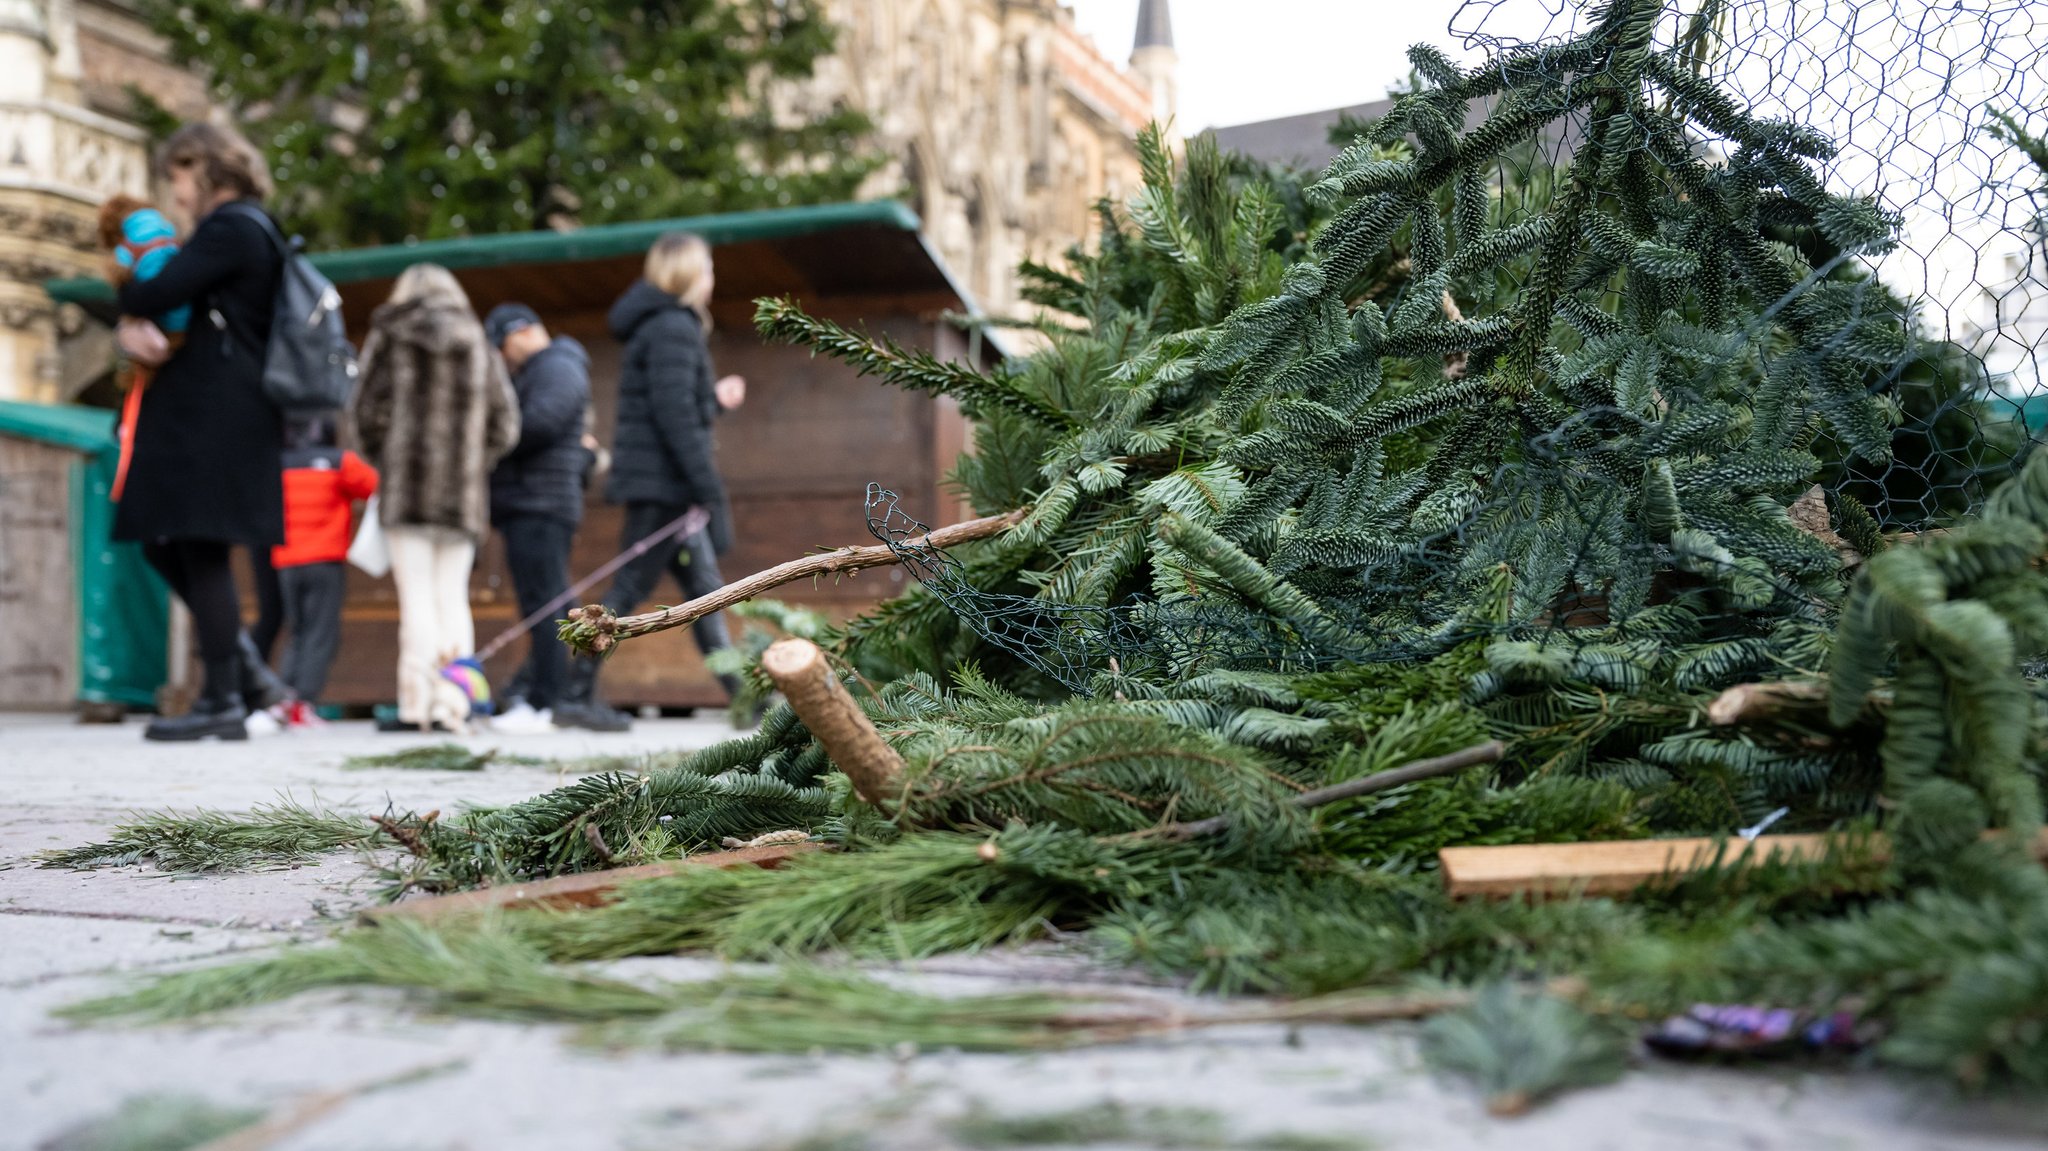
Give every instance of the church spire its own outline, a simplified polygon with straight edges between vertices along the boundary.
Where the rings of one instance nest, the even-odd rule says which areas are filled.
[[[1148,48],[1164,48],[1172,51],[1174,46],[1168,0],[1140,0],[1134,44],[1134,56]]]
[[[1168,0],[1140,0],[1133,50],[1130,60],[1131,69],[1151,93],[1154,118],[1163,123],[1170,122],[1176,114],[1178,57],[1174,46]]]

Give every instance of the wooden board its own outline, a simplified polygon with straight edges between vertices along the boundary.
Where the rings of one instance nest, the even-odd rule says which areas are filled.
[[[750,866],[773,870],[796,856],[822,849],[815,843],[797,843],[737,849],[689,856],[680,860],[561,876],[527,883],[513,884],[400,903],[366,913],[371,920],[399,917],[429,921],[488,911],[549,907],[592,907],[608,902],[615,889],[625,883],[671,875],[688,868],[726,868]]]
[[[1855,847],[1874,866],[1889,857],[1889,842],[1882,834],[1852,840],[1822,835],[1776,835],[1750,841],[1701,838],[1443,848],[1438,853],[1447,892],[1457,898],[1582,894],[1620,896],[1660,879],[1717,866],[1769,862],[1792,863],[1822,859],[1834,845]],[[2035,858],[2048,861],[2048,828],[2032,844]]]
[[[66,448],[0,435],[0,637],[0,709],[59,709],[72,707],[78,698],[79,666],[78,583],[70,525],[72,471],[81,456]]]

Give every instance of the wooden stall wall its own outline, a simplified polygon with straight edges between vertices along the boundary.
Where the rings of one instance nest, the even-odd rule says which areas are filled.
[[[79,454],[66,448],[0,434],[0,709],[54,709],[71,707],[77,699],[78,673],[77,581],[70,527],[72,491]]]
[[[860,378],[846,366],[794,348],[762,345],[743,316],[721,309],[711,342],[718,372],[745,375],[749,387],[746,405],[722,419],[717,431],[719,463],[732,499],[737,541],[720,563],[728,580],[820,548],[872,542],[864,527],[863,493],[871,480],[904,494],[906,507],[928,523],[952,522],[959,504],[940,492],[941,480],[967,439],[957,405]],[[397,607],[393,585],[351,570],[342,646],[328,694],[329,702],[361,704],[389,701],[394,695]],[[693,707],[722,705],[724,694],[704,665],[686,628],[624,644],[603,674],[603,693],[614,704]],[[595,431],[609,445],[612,432],[620,349],[604,330],[602,314],[546,315],[553,331],[580,339],[591,352]],[[902,589],[902,572],[886,568],[840,582],[787,587],[779,597],[843,619]],[[471,595],[481,644],[513,624],[518,614],[500,543],[494,536],[480,552]],[[621,510],[602,502],[601,483],[590,492],[572,560],[572,576],[594,570],[620,551]],[[866,328],[925,349],[946,341],[931,315],[870,316]],[[494,685],[508,682],[526,650],[522,639],[487,667]],[[673,581],[663,581],[650,605],[678,602],[683,596]],[[581,599],[594,602],[606,585],[602,583]]]

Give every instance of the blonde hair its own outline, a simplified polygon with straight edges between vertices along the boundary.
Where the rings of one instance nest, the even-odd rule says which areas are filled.
[[[456,303],[464,308],[473,310],[469,299],[459,282],[447,268],[431,263],[418,263],[405,268],[395,283],[386,304],[394,305],[425,299],[433,299]]]
[[[159,170],[167,178],[174,169],[193,169],[203,200],[209,200],[219,189],[230,189],[242,197],[263,200],[272,194],[273,187],[266,162],[259,151],[240,133],[231,127],[198,120],[178,128],[162,145],[158,157]]]
[[[687,232],[670,232],[658,238],[648,251],[644,267],[644,278],[657,289],[675,296],[686,306],[695,311],[706,327],[710,325],[710,276],[712,258],[710,246],[701,236]]]

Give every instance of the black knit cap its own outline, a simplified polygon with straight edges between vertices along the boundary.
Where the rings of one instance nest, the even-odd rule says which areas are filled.
[[[484,322],[484,329],[492,346],[501,348],[506,338],[516,331],[542,323],[538,314],[529,306],[518,303],[505,303],[492,308]]]

